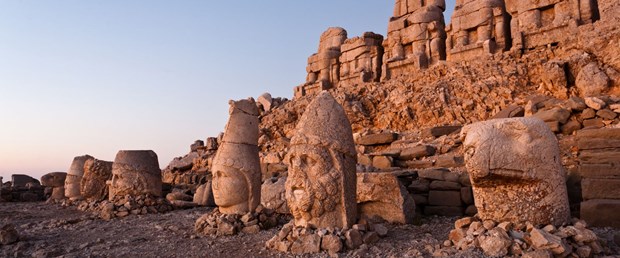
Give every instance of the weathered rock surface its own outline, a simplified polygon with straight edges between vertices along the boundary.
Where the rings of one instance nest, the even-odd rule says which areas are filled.
[[[156,153],[150,150],[120,150],[116,156],[112,168],[112,175],[111,184],[109,187],[109,200],[112,201],[117,196],[126,196],[124,195],[136,196],[148,194],[158,197],[162,197],[162,186],[161,171],[159,167],[158,159]]]
[[[78,199],[82,198],[80,190],[81,188],[81,184],[82,178],[84,174],[84,165],[87,160],[94,159],[93,157],[88,155],[80,156],[74,158],[72,163],[67,173],[65,184],[65,197],[72,199]]]
[[[415,205],[414,201],[405,188],[392,173],[357,173],[357,201],[358,217],[370,217],[377,216],[382,218],[391,223],[402,223],[400,224],[412,223],[415,215]]]
[[[515,223],[522,223],[529,221],[537,225],[542,224],[548,224],[561,225],[568,222],[570,216],[569,212],[568,199],[565,181],[565,172],[561,163],[558,144],[556,138],[541,120],[533,118],[512,118],[486,121],[466,126],[462,132],[466,158],[466,166],[469,172],[472,182],[475,201],[480,218],[498,221],[509,221]]]
[[[270,180],[266,180],[263,184],[261,188],[261,203],[265,208],[273,210],[278,213],[283,214],[290,214],[290,212],[286,200],[286,192],[285,183],[288,177],[280,177],[276,181]]]
[[[107,181],[112,179],[112,162],[104,161],[96,159],[88,159],[84,164],[84,174],[80,186],[80,192],[83,198],[90,200],[105,200],[108,194],[108,190]]]

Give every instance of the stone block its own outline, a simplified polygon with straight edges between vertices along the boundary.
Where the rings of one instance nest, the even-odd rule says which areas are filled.
[[[600,149],[613,148],[620,148],[620,128],[602,128],[604,129],[599,129],[581,130],[577,132],[577,145],[580,150]],[[584,127],[587,127],[585,121],[584,122]]]
[[[474,199],[473,194],[472,187],[468,186],[469,187],[463,187],[459,190],[461,190],[461,199],[465,204],[470,205],[474,204]]]
[[[616,118],[617,116],[617,114],[611,110],[607,109],[602,109],[596,112],[596,114],[597,116],[602,118],[606,120],[612,120]]]
[[[436,151],[435,147],[428,145],[417,145],[417,146],[409,148],[403,149],[400,153],[399,159],[404,160],[410,160],[434,155]]]
[[[600,179],[584,178],[582,181],[582,196],[584,200],[597,199],[620,199],[620,179]]]
[[[374,145],[378,145],[387,144],[391,143],[396,140],[398,135],[395,133],[382,133],[378,134],[374,134],[363,136],[362,136],[357,140],[356,144],[369,146]]]
[[[21,187],[25,187],[30,183],[39,185],[40,183],[39,181],[27,175],[18,174],[14,174],[13,173],[11,183],[12,181],[12,187],[16,188]]]
[[[406,189],[394,175],[390,173],[357,173],[357,194],[356,194],[358,210],[358,217],[369,217],[378,216],[392,223],[412,223],[415,213],[415,204],[414,200],[409,194]]]
[[[425,179],[419,179],[411,182],[412,183],[408,186],[408,190],[414,193],[427,193],[430,189],[430,181]]]
[[[569,135],[576,131],[581,129],[582,128],[582,124],[579,122],[575,120],[571,120],[562,126],[561,130],[563,134],[568,135]]]
[[[568,120],[569,116],[570,118],[571,113],[570,111],[563,108],[556,107],[551,109],[537,112],[534,116],[546,122],[551,122],[556,121],[562,124],[565,124]]]
[[[463,126],[439,126],[437,127],[427,128],[422,131],[422,136],[424,137],[428,137],[432,136],[435,137],[439,137],[444,135],[448,135],[454,133],[458,133],[462,127]]]
[[[287,204],[285,194],[286,194],[285,183],[288,177],[282,177],[277,179],[277,181],[267,180],[262,184],[261,191],[261,204],[266,208],[271,209],[281,214],[289,214],[290,212]]]
[[[426,206],[424,209],[424,214],[428,216],[430,215],[447,216],[463,216],[463,209],[462,207],[452,206]]]
[[[419,171],[418,172],[418,177],[427,179],[436,180],[444,180],[445,176],[445,174],[450,173],[450,171],[446,169],[424,169]]]
[[[372,166],[379,169],[384,169],[391,168],[393,165],[393,158],[388,156],[374,156],[372,160]]]
[[[412,194],[412,198],[414,199],[415,204],[419,206],[420,205],[427,205],[428,203],[428,194]]]
[[[598,199],[590,200],[581,203],[580,209],[580,213],[581,219],[585,220],[588,225],[595,227],[611,227],[620,228],[620,207],[620,200]]]
[[[43,175],[41,178],[41,185],[44,186],[55,187],[59,187],[64,186],[65,181],[67,174],[68,173],[62,172],[53,172]]]
[[[620,166],[616,164],[581,164],[579,167],[579,174],[586,178],[607,178],[620,179]]]
[[[437,180],[430,183],[430,189],[433,190],[460,190],[462,185],[456,182],[442,181]]]
[[[435,160],[434,165],[437,167],[443,167],[447,168],[454,167],[460,167],[464,165],[464,160],[462,156],[457,156],[453,154],[443,154],[445,155],[440,155],[435,157]]]
[[[398,160],[394,163],[399,167],[413,168],[417,169],[430,168],[434,166],[434,162],[431,160],[418,160],[402,161]]]
[[[503,109],[492,117],[491,118],[491,119],[508,118],[516,117],[520,117],[524,116],[524,111],[525,111],[522,107],[515,105],[509,105],[509,106]]]
[[[461,195],[460,190],[458,191],[436,191],[432,190],[430,191],[429,192],[429,205],[438,206],[458,206],[458,207],[462,206]]]

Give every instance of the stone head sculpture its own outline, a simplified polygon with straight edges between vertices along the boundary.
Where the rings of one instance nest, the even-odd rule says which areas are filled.
[[[86,155],[78,156],[74,158],[72,163],[66,176],[65,183],[65,196],[73,200],[81,198],[81,191],[80,193],[81,182],[84,172],[84,165],[87,160],[94,159],[92,156]]]
[[[348,228],[356,221],[356,153],[353,140],[351,126],[344,110],[327,91],[323,91],[310,103],[297,125],[295,133],[291,140],[288,154],[285,159],[289,168],[289,175],[285,185],[286,191],[286,199],[290,210],[294,217],[294,224],[298,226],[318,228],[333,227]]]
[[[550,224],[559,225],[569,221],[570,217],[568,199],[565,180],[565,172],[562,166],[558,143],[555,136],[544,122],[536,118],[511,118],[490,120],[469,125],[463,128],[462,132],[466,166],[472,182],[475,201],[480,218],[517,223],[528,221],[537,224]]]
[[[80,191],[83,198],[90,200],[103,200],[107,196],[108,192],[108,188],[106,182],[112,178],[112,162],[104,161],[96,159],[90,159],[85,162],[84,167],[84,174],[81,183]]]
[[[258,109],[254,100],[250,99],[235,101],[230,101],[230,115],[221,144],[214,159],[212,169],[213,177],[212,188],[214,200],[220,211],[225,214],[243,214],[254,211],[260,202],[261,178],[260,160],[258,153]]]
[[[159,167],[157,154],[151,150],[122,150],[118,152],[112,165],[112,175],[111,184],[109,188],[109,200],[113,200],[115,196],[122,196],[126,195],[135,196],[149,194],[158,197],[162,196],[162,184],[161,171]]]

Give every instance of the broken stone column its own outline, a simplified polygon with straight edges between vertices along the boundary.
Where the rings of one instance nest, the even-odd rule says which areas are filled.
[[[294,219],[294,226],[321,228],[331,227],[348,228],[356,222],[356,155],[351,126],[344,110],[327,91],[323,91],[309,104],[297,125],[295,133],[291,140],[289,150],[285,160],[289,168],[289,176],[285,184],[287,202]]]
[[[41,182],[42,186],[47,187],[52,187],[52,193],[49,199],[56,200],[60,200],[65,198],[65,190],[64,185],[67,177],[67,173],[63,172],[54,172],[43,175],[41,178]]]
[[[219,207],[219,211],[224,214],[244,214],[255,211],[256,207],[260,204],[261,184],[261,174],[258,145],[258,137],[259,111],[253,98],[230,102],[229,118],[221,144],[218,149],[214,159],[212,169],[213,177],[212,188],[215,204]]]
[[[558,143],[555,136],[541,119],[533,118],[509,118],[491,120],[472,124],[463,128],[462,133],[466,164],[472,183],[475,202],[478,212],[478,216],[483,220],[489,219],[499,222],[508,221],[514,223],[521,223],[530,222],[536,225],[552,224],[557,226],[569,222],[570,214],[568,198],[565,180],[565,171],[562,166]]]
[[[128,195],[132,196],[147,195],[158,197],[162,197],[162,178],[159,166],[157,154],[151,150],[120,150],[116,156],[112,168],[112,177],[109,188],[109,200],[114,201],[114,196],[123,196]]]
[[[108,193],[108,188],[106,182],[112,178],[112,162],[104,161],[96,159],[90,159],[85,162],[84,167],[84,174],[81,182],[81,186],[80,190],[82,197],[88,200],[103,200],[107,197]]]
[[[70,167],[66,177],[65,184],[65,194],[66,198],[73,200],[81,199],[80,186],[84,172],[84,165],[86,161],[94,158],[88,155],[84,155],[75,157]]]

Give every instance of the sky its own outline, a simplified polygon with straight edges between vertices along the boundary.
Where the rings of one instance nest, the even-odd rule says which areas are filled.
[[[393,1],[371,0],[325,0],[303,1],[280,0],[204,1],[196,0],[88,1],[72,0],[42,1],[26,0],[18,1],[0,0],[0,174],[7,182],[12,174],[27,174],[36,178],[53,171],[67,171],[74,156],[89,154],[99,159],[113,161],[118,150],[152,149],[158,154],[160,166],[164,168],[174,157],[185,155],[195,140],[217,135],[224,129],[228,114],[228,99],[255,98],[267,91],[275,97],[293,98],[293,87],[305,82],[307,57],[317,51],[320,34],[329,27],[338,26],[347,29],[349,37],[359,36],[367,30],[386,35],[388,20],[393,11]],[[455,1],[448,0],[447,22]]]

